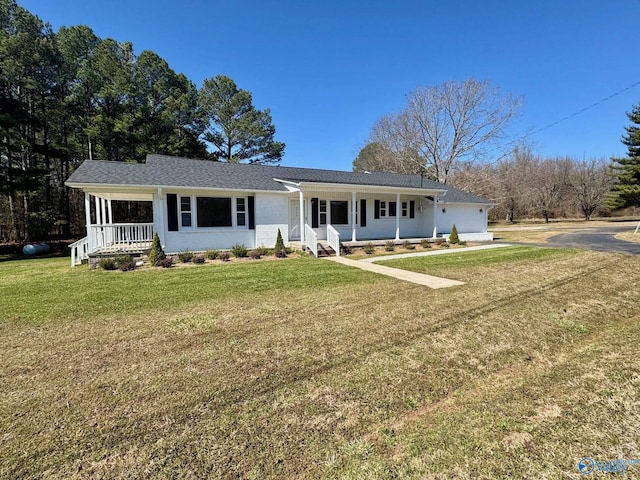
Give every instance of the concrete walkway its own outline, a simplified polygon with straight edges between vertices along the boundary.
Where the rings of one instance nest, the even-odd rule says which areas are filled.
[[[454,286],[464,285],[464,282],[408,271],[376,264],[373,262],[388,260],[440,254],[461,253],[467,251],[481,250],[493,248],[497,248],[509,246],[508,244],[492,244],[461,249],[445,250],[437,250],[430,252],[418,252],[369,258],[361,260],[355,260],[342,257],[326,257],[330,260],[345,265],[376,273],[393,277],[405,281],[429,287],[433,289],[446,288]]]

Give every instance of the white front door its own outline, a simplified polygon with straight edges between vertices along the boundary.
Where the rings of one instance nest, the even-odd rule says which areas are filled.
[[[290,200],[289,213],[289,240],[300,240],[300,205],[299,200],[295,199]]]

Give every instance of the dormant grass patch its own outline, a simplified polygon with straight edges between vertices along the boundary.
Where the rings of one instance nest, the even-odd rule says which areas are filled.
[[[599,253],[519,247],[391,261],[389,265],[467,281],[461,288],[432,290],[326,261],[306,258],[189,269],[107,272],[70,269],[64,259],[0,263],[0,440],[0,478],[96,478],[127,477],[162,478],[490,478],[502,477],[564,478],[578,474],[577,461],[584,456],[608,459],[638,456],[640,365],[637,354],[640,295],[637,258]]]

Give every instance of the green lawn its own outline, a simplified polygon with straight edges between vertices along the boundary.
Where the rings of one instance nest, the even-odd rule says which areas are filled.
[[[640,258],[590,252],[517,247],[390,261],[384,264],[464,280],[467,285],[435,291],[322,260],[307,258],[128,272],[107,272],[68,267],[68,258],[0,262],[0,478],[495,478],[578,478],[577,461],[584,456],[600,459],[640,458],[640,361],[638,357],[640,305]],[[640,475],[640,465],[633,465],[628,475]]]

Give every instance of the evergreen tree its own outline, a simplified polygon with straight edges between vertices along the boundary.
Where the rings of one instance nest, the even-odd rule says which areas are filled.
[[[454,244],[456,244],[460,242],[460,241],[456,226],[454,223],[449,237],[449,243]]]
[[[166,255],[163,249],[157,232],[153,236],[151,248],[150,252],[148,256],[149,263],[153,266],[157,266],[160,261],[164,259]]]
[[[622,143],[627,146],[628,152],[626,158],[613,158],[610,166],[613,176],[617,181],[608,200],[608,206],[615,208],[622,208],[630,206],[640,206],[640,104],[634,106],[631,112],[626,114],[633,124],[625,128],[627,133],[622,138]]]
[[[281,233],[280,229],[278,229],[276,242],[275,247],[275,252],[283,252],[285,251],[285,247]]]
[[[204,140],[212,145],[216,149],[212,153],[215,160],[223,160],[237,163],[241,162],[267,164],[276,164],[280,162],[284,152],[285,144],[274,140],[275,131],[269,109],[261,111],[254,108],[251,93],[245,90],[239,89],[232,79],[221,74],[213,78],[205,79],[199,94],[199,105],[206,117],[207,125],[204,135]]]

